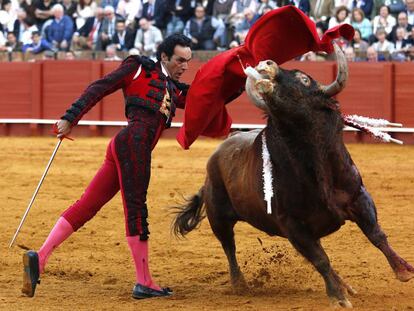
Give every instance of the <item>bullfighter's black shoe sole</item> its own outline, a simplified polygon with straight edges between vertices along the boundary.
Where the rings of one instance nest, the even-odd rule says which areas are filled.
[[[40,283],[39,276],[40,276],[39,271],[39,260],[37,252],[33,251],[29,251],[23,254],[23,263],[24,267],[23,276],[23,282],[22,293],[29,297],[33,297],[35,293],[36,286]]]
[[[161,290],[157,290],[144,286],[140,284],[136,284],[133,289],[132,296],[133,298],[138,299],[143,299],[157,297],[164,297],[171,296],[173,293],[171,289],[167,288],[161,288]]]

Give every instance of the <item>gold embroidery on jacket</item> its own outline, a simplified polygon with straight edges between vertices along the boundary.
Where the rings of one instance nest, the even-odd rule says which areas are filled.
[[[162,101],[161,106],[159,111],[163,114],[168,118],[169,118],[171,109],[171,97],[169,92],[167,88],[166,91],[166,92]]]

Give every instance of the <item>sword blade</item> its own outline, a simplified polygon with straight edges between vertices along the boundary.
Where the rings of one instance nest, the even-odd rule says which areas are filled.
[[[62,142],[62,139],[59,139],[59,140],[55,147],[51,157],[41,178],[34,193],[26,210],[16,231],[9,245],[9,248],[11,248],[16,239],[19,232],[29,212],[37,195],[40,188],[46,176],[55,156]]]

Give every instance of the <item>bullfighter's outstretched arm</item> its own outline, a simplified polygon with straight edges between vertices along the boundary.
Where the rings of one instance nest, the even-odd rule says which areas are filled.
[[[61,118],[70,122],[73,128],[83,116],[85,114],[104,97],[125,86],[132,78],[138,69],[139,65],[145,66],[154,64],[152,61],[143,57],[131,56],[126,58],[119,67],[102,78],[97,80],[90,84],[76,101],[72,105]],[[153,64],[146,64],[150,62]]]

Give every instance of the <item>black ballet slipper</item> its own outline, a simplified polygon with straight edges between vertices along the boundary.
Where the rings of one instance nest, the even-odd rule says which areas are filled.
[[[23,263],[24,267],[23,274],[23,282],[22,293],[29,297],[33,297],[35,293],[36,286],[40,283],[39,276],[40,278],[39,269],[39,260],[37,252],[33,251],[28,251],[23,254]]]
[[[161,288],[161,290],[156,290],[149,287],[144,286],[140,284],[136,284],[133,289],[132,296],[133,298],[138,299],[143,299],[157,297],[162,297],[171,296],[173,292],[172,291],[172,290],[167,287],[168,288]]]

